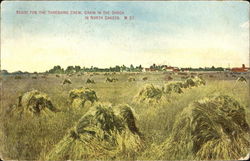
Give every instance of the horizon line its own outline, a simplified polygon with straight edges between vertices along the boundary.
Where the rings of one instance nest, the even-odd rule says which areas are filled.
[[[34,72],[30,71],[20,70],[10,71],[7,69],[0,69],[0,71],[4,71],[4,70],[8,72],[9,73],[22,72],[35,73],[35,72],[39,73],[43,73],[47,72],[51,69],[52,69],[57,66],[59,66],[64,70],[68,69],[67,68],[67,67],[74,66],[72,67],[80,66],[81,69],[85,68],[89,69],[93,68],[104,69],[108,69],[113,68],[117,66],[121,67],[124,65],[125,67],[130,68],[130,65],[127,66],[123,64],[123,65],[116,65],[108,67],[104,67],[92,66],[88,67],[79,65],[69,65],[66,67],[65,68],[60,65],[55,65],[51,68],[44,71],[32,71]],[[209,66],[190,67],[192,66],[187,67],[173,66],[172,65],[160,64],[153,63],[153,64],[147,67],[142,66],[141,64],[137,65],[131,64],[132,65],[135,67],[137,67],[141,65],[142,69],[151,68],[149,67],[155,64],[157,66],[163,66],[172,67],[180,69],[185,69],[189,68],[194,69],[198,69],[202,68],[203,69],[210,68],[214,67],[215,69],[217,68],[230,69],[237,68],[241,68],[244,64],[245,66],[245,68],[250,68],[250,66],[247,67],[243,62],[241,66],[230,67],[230,63],[229,66],[229,67],[221,66],[217,66],[213,65]]]

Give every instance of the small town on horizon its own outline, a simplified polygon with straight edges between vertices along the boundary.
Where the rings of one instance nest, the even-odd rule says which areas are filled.
[[[2,75],[15,74],[36,74],[40,73],[40,74],[44,73],[57,74],[69,74],[87,72],[223,72],[221,71],[230,72],[240,73],[249,72],[250,68],[245,66],[243,63],[241,67],[234,67],[230,68],[230,67],[225,68],[221,67],[213,67],[215,66],[209,67],[205,67],[193,68],[191,67],[181,68],[173,66],[165,65],[158,65],[154,64],[147,68],[140,65],[139,66],[135,66],[132,64],[128,67],[124,65],[120,66],[116,65],[115,67],[105,68],[100,68],[91,66],[90,68],[86,67],[80,67],[79,65],[75,66],[69,66],[65,69],[63,68],[59,65],[55,66],[51,69],[44,72],[31,72],[23,71],[7,72],[9,71],[4,69],[0,71]]]

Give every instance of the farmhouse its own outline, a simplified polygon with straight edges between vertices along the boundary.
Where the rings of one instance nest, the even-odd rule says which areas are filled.
[[[242,64],[242,67],[239,68],[239,67],[232,68],[231,71],[234,72],[246,72],[250,69],[246,67],[245,68],[245,64]]]
[[[175,67],[167,66],[165,66],[161,69],[169,72],[179,72],[180,71],[179,68]]]

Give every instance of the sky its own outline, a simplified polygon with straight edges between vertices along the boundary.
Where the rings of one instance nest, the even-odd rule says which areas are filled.
[[[54,65],[59,65],[65,68],[70,65],[106,67],[118,65],[141,65],[147,67],[153,64],[177,66],[180,67],[237,67],[243,64],[249,65],[249,3],[237,1],[229,1],[225,2],[217,1],[210,2],[206,1],[192,1],[194,2],[182,1],[176,2],[170,1],[166,2],[162,1],[154,2],[147,1],[129,2],[117,2],[113,1],[105,2],[65,2],[52,2],[6,1],[1,4],[1,69],[5,69],[11,72],[17,71],[42,72],[51,69]],[[47,11],[83,11],[111,11],[121,11],[125,13],[120,16],[120,20],[86,20],[84,14],[17,14],[17,11]],[[133,20],[124,20],[124,16],[133,16]]]

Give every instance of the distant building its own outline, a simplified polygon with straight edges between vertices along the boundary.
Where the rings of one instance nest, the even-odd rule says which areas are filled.
[[[179,68],[175,67],[168,66],[164,66],[162,69],[162,70],[170,72],[179,72],[180,71]]]
[[[245,64],[242,64],[242,67],[239,68],[239,67],[232,68],[231,71],[234,72],[246,72],[250,69],[246,67],[245,68]]]

